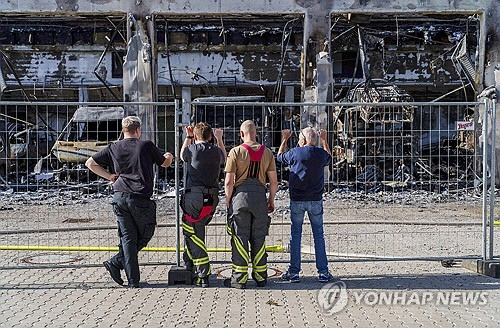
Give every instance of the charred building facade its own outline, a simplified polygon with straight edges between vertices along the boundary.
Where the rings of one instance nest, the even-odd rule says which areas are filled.
[[[243,116],[222,120],[208,113],[223,109],[202,104],[209,98],[214,101],[338,103],[476,101],[485,88],[493,86],[500,92],[500,59],[499,0],[399,0],[395,1],[367,0],[330,1],[322,0],[278,0],[260,1],[198,0],[130,1],[106,0],[42,0],[35,3],[6,1],[0,4],[0,87],[2,101],[48,101],[44,108],[1,104],[4,162],[13,157],[11,145],[24,144],[28,152],[30,135],[38,135],[39,130],[47,131],[44,141],[31,142],[39,149],[35,158],[59,154],[65,142],[91,142],[95,144],[115,138],[119,127],[118,120],[106,121],[81,118],[85,108],[77,105],[60,106],[54,102],[126,102],[131,104],[117,108],[115,113],[137,113],[145,122],[145,137],[156,140],[164,147],[173,147],[173,140],[154,132],[173,130],[173,106],[134,105],[133,102],[171,102],[181,100],[184,123],[209,116],[215,125],[234,128]],[[478,138],[472,133],[451,136],[447,130],[459,122],[478,122],[480,113],[466,106],[460,108],[399,106],[379,108],[367,106],[315,106],[309,107],[259,108],[258,122],[267,132],[266,141],[269,146],[277,146],[280,129],[313,125],[330,130],[330,141],[336,150],[338,163],[348,163],[333,171],[339,177],[369,171],[367,167],[386,172],[386,163],[359,159],[383,155],[401,164],[388,171],[392,177],[404,170],[404,157],[421,157],[454,142],[455,149],[467,149],[467,138]],[[409,163],[411,175],[429,170],[430,162]],[[86,138],[85,130],[112,131],[107,134],[95,133]],[[105,115],[108,110],[91,109],[94,116]],[[27,170],[33,170],[33,161],[27,164]],[[386,135],[397,136],[389,142]]]

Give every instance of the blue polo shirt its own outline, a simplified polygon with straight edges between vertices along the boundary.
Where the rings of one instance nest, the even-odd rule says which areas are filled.
[[[322,200],[322,195],[324,188],[324,167],[330,164],[331,160],[331,156],[323,149],[315,146],[306,146],[293,148],[286,152],[281,154],[277,158],[278,162],[290,166],[289,188],[290,190],[290,199],[294,201],[317,201]]]

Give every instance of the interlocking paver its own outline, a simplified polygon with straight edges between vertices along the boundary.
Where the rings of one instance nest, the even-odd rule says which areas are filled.
[[[168,266],[149,266],[141,268],[143,279],[148,281],[144,288],[132,290],[114,285],[102,268],[9,270],[0,277],[0,327],[197,327],[203,326],[232,327],[449,327],[497,327],[500,320],[500,312],[497,305],[500,300],[500,281],[475,274],[460,268],[444,268],[434,262],[407,262],[399,263],[338,263],[330,265],[337,276],[346,283],[350,297],[346,308],[331,316],[325,315],[317,301],[317,291],[324,286],[316,281],[314,264],[303,264],[303,278],[300,284],[291,284],[273,278],[266,288],[256,288],[253,282],[249,282],[247,290],[228,289],[222,286],[222,279],[211,278],[211,287],[207,289],[185,286],[168,286],[166,281]],[[432,303],[404,305],[356,304],[352,295],[356,293],[383,292],[398,292],[479,291],[485,290],[488,294],[488,303],[483,305],[445,305]],[[284,271],[284,266],[269,264]]]

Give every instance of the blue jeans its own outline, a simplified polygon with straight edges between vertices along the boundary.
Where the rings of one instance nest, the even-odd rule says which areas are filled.
[[[328,264],[325,246],[323,226],[323,201],[296,201],[290,200],[291,220],[291,229],[290,250],[291,254],[289,272],[293,274],[299,273],[301,269],[301,243],[302,227],[305,213],[307,212],[311,225],[313,234],[315,250],[316,266],[318,273],[328,273]]]

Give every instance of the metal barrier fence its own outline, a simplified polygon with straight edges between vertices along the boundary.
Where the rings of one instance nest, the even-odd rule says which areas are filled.
[[[0,250],[0,262],[0,267],[33,267],[49,265],[99,265],[114,253],[118,243],[116,219],[111,208],[111,184],[91,174],[84,164],[89,156],[121,137],[121,120],[125,114],[139,114],[143,119],[143,135],[152,137],[160,148],[174,152],[175,138],[175,103],[32,103],[0,102],[0,163],[1,167],[0,182]],[[151,251],[142,252],[140,261],[144,263],[166,263],[175,261],[176,236],[175,227],[175,171],[173,167],[165,169],[158,167],[155,184],[155,196],[158,204],[157,227],[155,235],[149,245]]]
[[[333,157],[331,165],[325,168],[326,190],[324,197],[324,230],[328,256],[331,261],[446,259],[492,257],[496,241],[493,236],[494,188],[495,156],[491,156],[495,138],[490,138],[487,147],[482,147],[481,136],[483,130],[495,135],[495,106],[489,103],[338,103],[316,104],[246,102],[212,102],[198,99],[190,103],[76,103],[30,103],[0,102],[0,268],[7,268],[63,265],[72,266],[98,265],[114,253],[118,241],[115,219],[111,209],[111,186],[88,172],[82,163],[93,153],[120,137],[120,119],[127,113],[139,113],[147,124],[144,132],[162,148],[178,155],[184,124],[203,121],[224,130],[224,139],[228,149],[240,143],[239,126],[245,119],[253,119],[258,127],[259,141],[276,152],[281,141],[281,130],[290,129],[294,132],[287,147],[296,147],[301,127],[312,125],[326,130]],[[182,164],[176,155],[176,163],[167,169],[158,169],[155,184],[155,198],[158,205],[156,233],[148,248],[140,254],[140,262],[146,264],[173,263],[179,262],[182,237],[178,224],[179,193],[183,185]],[[290,215],[287,185],[288,169],[278,164],[280,186],[267,242],[270,262],[289,262]],[[206,242],[212,262],[225,263],[230,261],[230,241],[225,228],[225,204],[221,190],[219,207],[207,230]],[[311,231],[306,220],[302,240],[302,254],[305,261],[314,261],[314,245]]]

